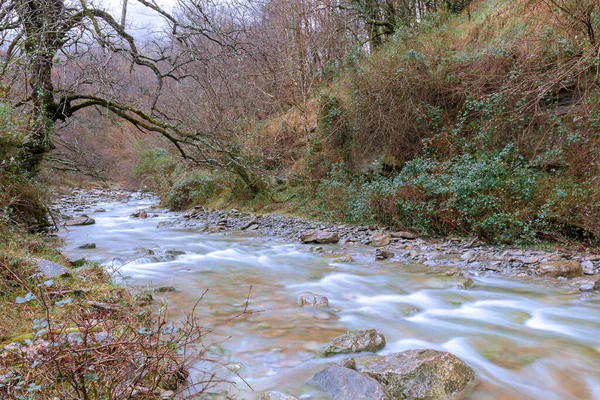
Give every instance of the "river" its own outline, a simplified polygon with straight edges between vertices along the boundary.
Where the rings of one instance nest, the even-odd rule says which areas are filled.
[[[323,397],[305,382],[327,365],[345,357],[319,358],[318,351],[323,344],[351,329],[377,329],[385,335],[388,345],[378,353],[382,355],[409,349],[426,348],[448,351],[460,357],[478,373],[482,381],[469,399],[600,399],[600,297],[597,293],[584,295],[534,279],[519,279],[497,276],[472,276],[475,286],[467,290],[458,287],[459,278],[443,275],[438,268],[394,261],[374,261],[372,248],[360,245],[328,245],[321,254],[310,251],[310,246],[247,233],[208,234],[195,227],[157,227],[157,222],[181,220],[181,215],[156,208],[149,212],[159,216],[145,219],[131,218],[130,214],[141,208],[149,209],[159,201],[151,197],[136,197],[125,202],[101,200],[84,210],[97,221],[94,225],[75,227],[59,232],[65,240],[64,253],[74,259],[85,257],[97,261],[114,270],[130,285],[138,287],[173,286],[177,291],[158,294],[167,304],[170,319],[182,320],[208,288],[196,312],[214,331],[203,343],[209,350],[207,355],[228,364],[252,387],[253,391],[238,377],[217,364],[197,362],[196,380],[202,370],[212,369],[236,383],[235,387],[225,384],[220,388],[247,399],[257,398],[264,390],[280,390],[297,397],[319,399]],[[306,292],[321,294],[329,299],[329,307],[301,307],[299,297]],[[353,262],[339,262],[327,251],[342,247],[354,258]],[[263,310],[228,320],[243,311],[251,287],[248,310]],[[90,242],[96,243],[96,249],[83,250],[77,247]],[[101,207],[107,212],[91,213]]]

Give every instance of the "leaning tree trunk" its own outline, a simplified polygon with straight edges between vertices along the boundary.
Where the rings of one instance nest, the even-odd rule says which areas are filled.
[[[23,167],[32,174],[36,173],[45,154],[54,148],[51,139],[57,109],[54,96],[54,87],[52,81],[52,74],[53,60],[60,46],[63,34],[58,18],[64,7],[63,0],[21,0],[19,8],[24,27],[25,35],[24,50],[28,60],[28,70],[33,108],[29,132],[23,144],[21,154],[21,162]]]

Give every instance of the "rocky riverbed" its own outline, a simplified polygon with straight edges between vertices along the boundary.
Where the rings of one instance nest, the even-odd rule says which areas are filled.
[[[219,296],[205,311],[208,318],[237,308],[241,291],[253,284],[255,306],[267,311],[234,323],[223,335],[241,334],[243,338],[231,345],[231,358],[242,367],[242,375],[269,398],[307,398],[315,386],[334,397],[343,398],[340,387],[350,376],[359,379],[378,393],[404,393],[411,388],[402,377],[396,378],[395,360],[423,358],[423,362],[435,357],[443,364],[457,355],[483,380],[483,396],[514,396],[506,398],[536,398],[549,391],[543,388],[555,373],[555,365],[571,365],[582,377],[574,385],[554,375],[553,399],[580,392],[583,399],[595,390],[581,391],[583,379],[594,381],[593,364],[600,345],[588,332],[595,324],[599,256],[582,252],[503,249],[466,239],[431,240],[406,232],[394,232],[382,227],[332,224],[279,215],[257,215],[236,210],[214,211],[200,207],[176,214],[151,206],[156,200],[139,201],[139,195],[125,192],[77,191],[56,203],[63,222],[74,235],[68,234],[71,252],[115,265],[115,259],[122,259],[123,273],[132,276],[135,284],[150,284],[173,288],[164,292],[167,300],[184,308],[193,306],[202,287],[212,287]],[[379,354],[371,361],[382,368],[365,367],[361,359],[373,352]],[[464,385],[474,380],[474,375],[464,368]],[[563,344],[566,336],[572,347],[556,347],[557,336]],[[438,388],[445,385],[425,379],[424,386]],[[395,388],[386,384],[389,379],[405,383]],[[577,348],[585,348],[585,355],[574,355]],[[421,370],[421,363],[416,363],[414,371]],[[275,393],[274,387],[289,394]],[[419,349],[425,353],[405,353]],[[523,397],[515,395],[525,389]]]

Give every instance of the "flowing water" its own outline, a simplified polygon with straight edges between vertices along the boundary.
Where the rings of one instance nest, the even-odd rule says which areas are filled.
[[[600,399],[600,297],[596,294],[585,296],[536,280],[526,280],[496,276],[474,277],[475,286],[468,290],[457,288],[459,278],[443,276],[443,270],[416,264],[373,260],[373,250],[363,246],[345,247],[355,261],[341,264],[328,252],[346,245],[324,246],[325,253],[312,253],[307,245],[284,243],[272,238],[245,233],[220,235],[202,233],[199,228],[156,227],[158,222],[174,220],[181,216],[161,210],[156,218],[136,219],[128,217],[137,209],[149,207],[157,202],[150,197],[122,202],[97,203],[94,208],[103,207],[108,212],[91,214],[97,220],[95,225],[71,228],[61,234],[66,240],[65,253],[73,258],[85,257],[119,269],[121,275],[129,278],[128,283],[137,286],[174,286],[177,291],[164,294],[171,319],[183,319],[205,291],[209,289],[196,311],[208,325],[216,328],[203,345],[211,348],[209,354],[235,368],[254,390],[250,390],[237,376],[229,374],[238,389],[223,387],[243,399],[258,398],[261,391],[277,389],[302,398],[324,398],[306,382],[326,365],[344,357],[324,359],[317,355],[321,345],[350,329],[377,329],[385,335],[388,344],[379,354],[386,354],[410,349],[429,348],[448,351],[460,357],[478,373],[482,381],[470,399]],[[329,299],[329,307],[301,307],[299,297],[308,292],[324,295]],[[250,287],[252,287],[248,309],[265,311],[241,316],[228,322],[229,318],[243,311]],[[89,242],[96,243],[97,249],[81,250],[76,247]],[[212,364],[198,364],[198,368],[217,368]]]

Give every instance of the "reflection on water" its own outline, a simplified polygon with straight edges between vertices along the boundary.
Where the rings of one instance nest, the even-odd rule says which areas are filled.
[[[305,245],[281,243],[272,238],[235,234],[224,235],[204,234],[194,228],[156,227],[158,222],[174,220],[177,215],[158,210],[156,218],[134,219],[128,216],[137,209],[150,207],[155,201],[150,198],[121,203],[99,203],[107,212],[93,214],[96,225],[72,228],[62,234],[66,241],[65,252],[73,258],[86,257],[120,269],[133,285],[174,286],[178,291],[164,294],[172,319],[182,319],[205,291],[210,289],[196,311],[208,325],[215,326],[211,355],[232,365],[256,392],[252,393],[237,377],[231,376],[244,398],[255,398],[262,390],[277,389],[295,395],[310,394],[320,398],[305,382],[326,364],[340,359],[322,359],[317,356],[320,345],[350,329],[377,329],[385,335],[388,344],[379,354],[384,354],[418,348],[430,348],[452,352],[473,367],[483,380],[472,399],[600,399],[600,301],[597,295],[584,299],[563,289],[548,286],[538,281],[521,281],[500,277],[474,277],[475,285],[470,291],[457,288],[460,278],[443,276],[442,270],[420,265],[373,261],[373,249],[357,246],[344,249],[355,258],[353,263],[335,263],[335,256],[311,253]],[[301,308],[299,298],[305,291],[325,295],[329,300],[329,308]],[[243,310],[251,286],[249,309],[265,311],[228,320]],[[97,249],[81,250],[76,247],[89,242],[96,243]],[[324,250],[340,249],[344,245],[334,245]],[[199,364],[198,369],[209,367]]]

